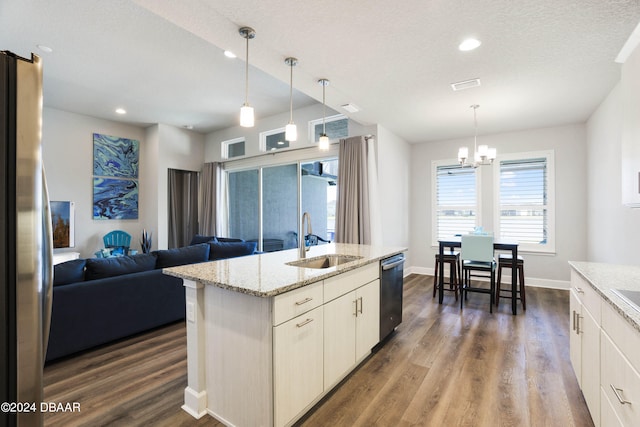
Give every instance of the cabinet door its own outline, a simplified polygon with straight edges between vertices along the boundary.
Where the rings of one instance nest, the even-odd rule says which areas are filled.
[[[374,281],[356,290],[356,306],[357,310],[356,323],[356,361],[360,360],[369,354],[371,350],[379,341],[380,289],[380,280],[374,280]]]
[[[579,385],[582,389],[582,381],[581,377],[582,367],[581,369],[582,361],[582,350],[581,337],[579,331],[580,316],[582,316],[582,306],[573,288],[570,292],[570,325],[571,329],[569,334],[570,340],[570,359]]]
[[[273,328],[274,362],[274,425],[284,425],[296,416],[318,397],[323,391],[323,307],[319,307]]]
[[[355,363],[355,347],[356,325],[355,319],[356,309],[356,292],[352,291],[324,305],[324,384],[325,390],[332,388]]]
[[[581,386],[585,399],[593,420],[596,427],[600,427],[600,328],[586,306],[583,306],[579,325],[582,344],[581,377]]]

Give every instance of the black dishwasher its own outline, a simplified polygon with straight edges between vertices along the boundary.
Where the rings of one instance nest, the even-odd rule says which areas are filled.
[[[405,258],[403,254],[399,254],[388,258],[381,260],[380,267],[380,339],[381,341],[389,335],[402,322],[403,279],[403,266]]]

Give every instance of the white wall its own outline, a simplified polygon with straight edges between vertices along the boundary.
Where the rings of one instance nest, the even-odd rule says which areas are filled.
[[[640,209],[632,209],[622,205],[621,184],[621,168],[622,154],[621,150],[622,132],[622,90],[619,83],[587,121],[588,197],[588,248],[587,261],[619,264],[640,265]]]
[[[147,129],[45,107],[43,111],[43,158],[46,170],[51,200],[75,201],[75,248],[55,250],[58,252],[76,251],[81,253],[81,257],[92,257],[96,251],[103,247],[102,237],[111,230],[120,229],[132,234],[132,248],[139,249],[140,232],[145,229],[153,233],[153,249],[166,248],[168,236],[167,219],[167,177],[169,168],[200,171],[203,163],[204,153],[204,136],[194,132],[165,125],[156,125]],[[139,218],[135,220],[93,220],[93,132],[140,140],[139,197]]]
[[[110,231],[120,229],[137,237],[144,226],[143,218],[150,213],[144,203],[139,205],[139,220],[93,220],[93,132],[139,140],[141,160],[146,155],[147,149],[144,129],[138,127],[49,108],[43,108],[42,147],[43,159],[46,170],[51,200],[75,202],[75,248],[67,249],[57,249],[56,252],[66,252],[71,251],[80,252],[82,257],[92,257],[95,251],[103,248],[102,236]],[[141,161],[140,168],[139,193],[140,199],[154,187],[155,183],[149,181],[144,177],[149,165]]]
[[[586,162],[586,133],[584,124],[572,125],[479,136],[479,142],[497,148],[499,154],[546,150],[554,150],[555,155],[556,195],[556,254],[542,254],[524,253],[526,265],[525,271],[529,284],[564,288],[570,277],[568,260],[586,260],[586,209],[587,205]],[[431,163],[435,160],[455,159],[459,146],[473,146],[473,139],[462,139],[412,145],[411,154],[411,215],[410,219],[411,239],[411,265],[413,271],[432,274],[434,266],[434,256],[438,248],[432,245],[431,216]],[[482,225],[489,230],[493,229],[493,217],[492,212],[493,190],[492,167],[480,166],[483,199],[481,203]]]
[[[409,230],[410,202],[410,173],[409,166],[411,162],[411,145],[382,126],[378,125],[375,134],[377,153],[378,176],[381,210],[383,245],[409,247],[411,236]],[[406,265],[411,265],[411,252],[407,254]]]

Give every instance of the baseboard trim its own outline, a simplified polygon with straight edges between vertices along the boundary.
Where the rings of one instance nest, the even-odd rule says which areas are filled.
[[[553,289],[557,289],[570,290],[570,281],[566,281],[550,279],[537,278],[525,277],[526,286],[531,287],[537,287]],[[412,266],[404,269],[404,275],[405,277],[411,274],[425,275],[434,276],[434,268]]]

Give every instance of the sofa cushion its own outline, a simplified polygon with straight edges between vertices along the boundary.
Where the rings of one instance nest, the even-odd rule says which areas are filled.
[[[236,238],[217,237],[215,239],[220,242],[244,242],[245,240],[237,238]]]
[[[157,257],[156,268],[164,268],[188,264],[203,262],[209,260],[209,244],[205,243],[178,248],[154,251]]]
[[[108,258],[95,258],[87,259],[85,274],[85,280],[93,280],[133,273],[146,271],[155,269],[156,261],[154,254],[137,254],[130,256],[123,256]]]
[[[85,275],[84,270],[86,263],[86,259],[75,259],[54,265],[53,285],[55,286],[84,281],[84,277]]]
[[[207,244],[211,247],[209,257],[210,260],[216,260],[236,257],[254,254],[256,250],[257,244],[256,242],[210,242]]]
[[[196,234],[192,239],[190,243],[190,245],[195,245],[203,243],[208,243],[209,241],[216,240],[216,236],[208,236]]]

